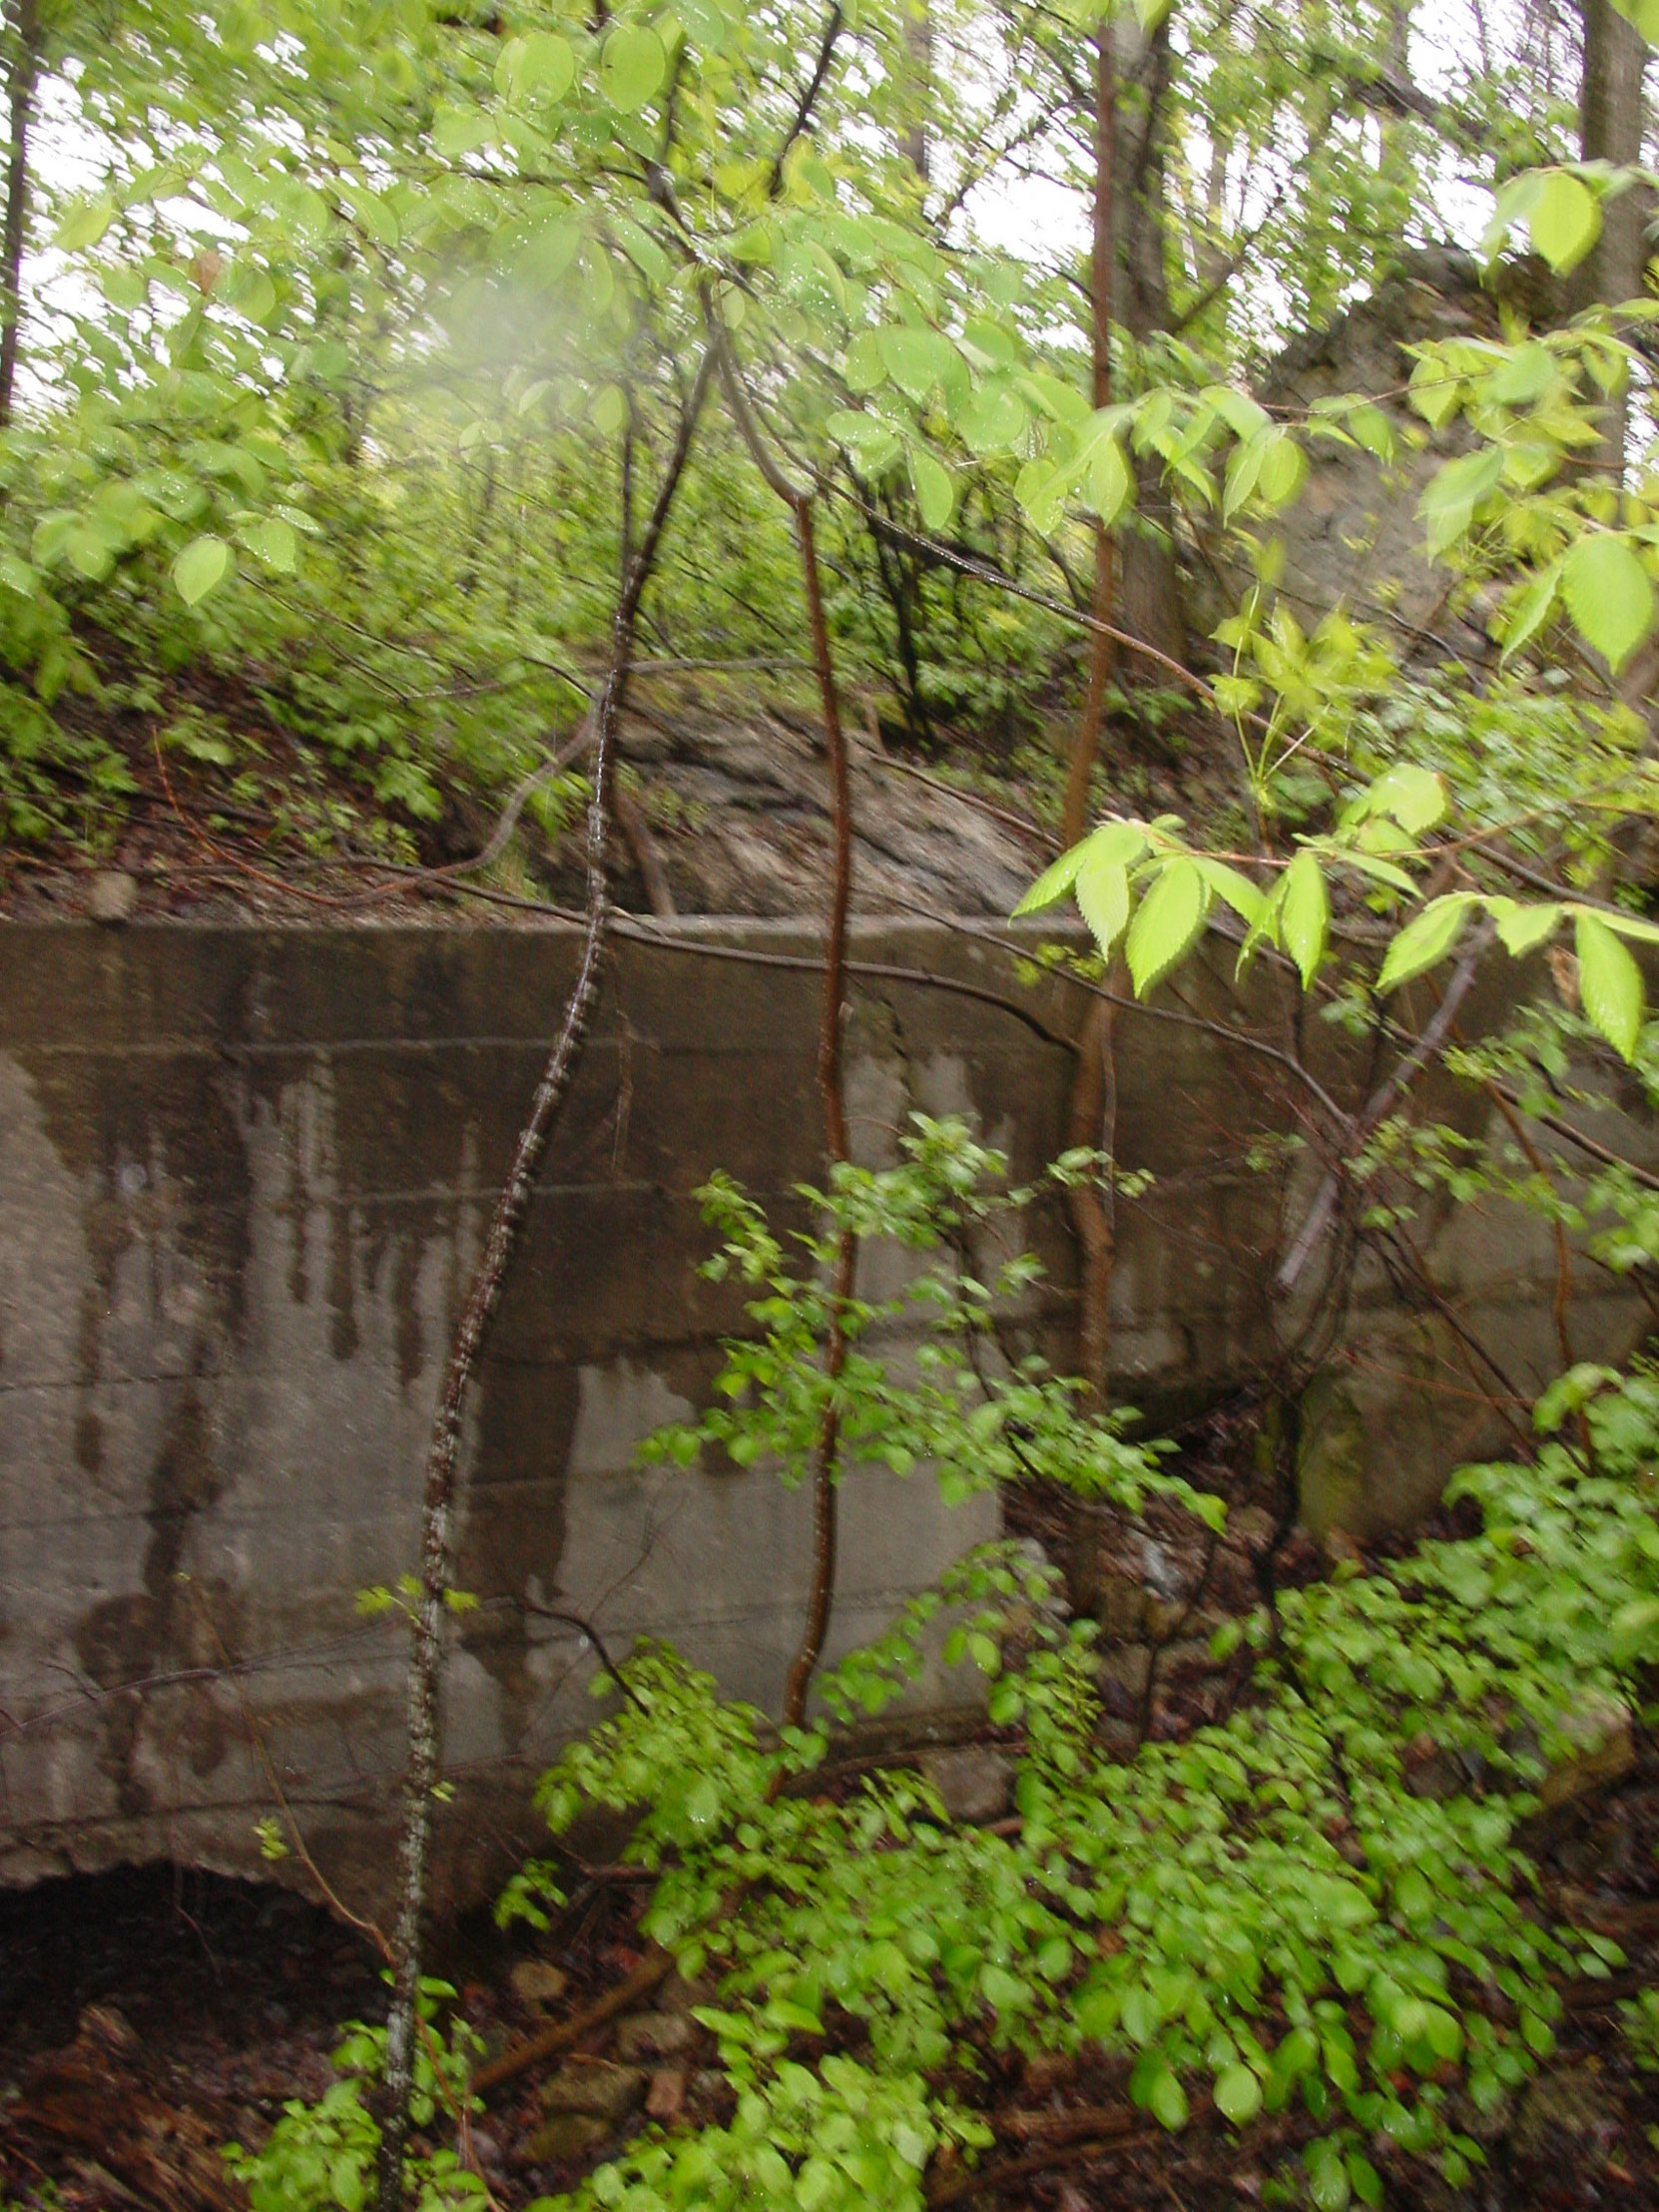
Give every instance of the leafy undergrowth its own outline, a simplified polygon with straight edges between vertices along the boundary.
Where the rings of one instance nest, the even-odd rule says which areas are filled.
[[[633,1806],[659,1781],[629,1853],[662,1873],[643,1928],[720,1992],[697,2016],[714,2037],[737,2104],[725,2125],[645,2137],[584,2181],[572,2202],[646,2212],[689,2204],[924,2205],[996,2143],[994,2085],[1009,2061],[1116,2067],[1129,2105],[1175,2137],[1201,2119],[1238,2135],[1237,2155],[1270,2200],[1380,2203],[1392,2191],[1469,2190],[1557,2039],[1568,1993],[1629,1970],[1619,1941],[1550,1908],[1521,1827],[1586,1754],[1627,1723],[1635,1676],[1659,1651],[1659,1545],[1645,1382],[1595,1415],[1596,1470],[1552,1442],[1534,1468],[1484,1467],[1459,1479],[1485,1522],[1479,1537],[1431,1542],[1380,1569],[1289,1593],[1236,1630],[1257,1652],[1251,1700],[1227,1721],[1119,1764],[1100,1758],[1089,1626],[1054,1618],[1049,1579],[1020,1555],[990,1550],[826,1685],[829,1706],[848,1719],[920,1668],[924,1633],[939,1602],[971,1609],[963,1637],[991,1675],[990,1720],[1022,1733],[1013,1832],[955,1825],[919,1776],[881,1772],[843,1801],[807,1796],[825,1734],[790,1732],[780,1744],[665,1651],[643,1651],[624,1670],[632,1696],[544,1779],[540,1801],[556,1834],[588,1803]],[[1465,1778],[1456,1795],[1423,1795],[1411,1751],[1425,1735]]]
[[[559,2203],[577,2208],[941,2206],[996,2188],[1016,2202],[1212,2202],[1552,2204],[1652,2200],[1659,2101],[1646,1936],[1654,1933],[1659,1760],[1639,1728],[1632,1770],[1590,1813],[1572,1791],[1628,1721],[1659,1643],[1659,1553],[1649,1378],[1591,1404],[1594,1468],[1552,1441],[1534,1466],[1471,1469],[1459,1481],[1483,1528],[1287,1594],[1233,1630],[1255,1653],[1247,1695],[1232,1718],[1118,1764],[1101,1756],[1090,1624],[1066,1621],[1028,1550],[990,1546],[825,1683],[830,1715],[866,1717],[917,1670],[939,1625],[990,1674],[990,1722],[1019,1746],[1013,1818],[977,1828],[954,1820],[918,1773],[825,1769],[828,1728],[773,1734],[663,1648],[641,1648],[622,1668],[629,1695],[543,1779],[539,1801],[556,1836],[590,1807],[646,1808],[626,1856],[656,1875],[637,1935],[676,1956],[704,2063],[675,2121],[628,2133]],[[373,2044],[358,2034],[331,2106],[296,2106],[243,2169],[269,2212],[354,2197],[372,2149],[317,2188]],[[505,1914],[569,1925],[552,1861],[509,1890]],[[1462,1780],[1454,1795],[1423,1794],[1423,1740]],[[561,2179],[530,2130],[522,2190]],[[432,2200],[480,2188],[452,2171]]]

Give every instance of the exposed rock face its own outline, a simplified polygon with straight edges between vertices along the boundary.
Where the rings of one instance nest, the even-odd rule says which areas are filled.
[[[1442,461],[1464,448],[1467,434],[1458,425],[1431,435],[1403,394],[1414,364],[1408,345],[1456,336],[1499,339],[1506,315],[1543,323],[1559,317],[1555,288],[1540,265],[1525,261],[1501,265],[1484,283],[1480,265],[1457,249],[1435,248],[1405,256],[1396,273],[1323,331],[1298,338],[1273,364],[1258,390],[1265,405],[1301,415],[1321,399],[1358,392],[1374,397],[1401,442],[1396,459],[1386,466],[1365,449],[1333,441],[1314,447],[1311,475],[1299,503],[1261,532],[1282,542],[1285,559],[1278,589],[1308,629],[1340,602],[1359,620],[1391,623],[1404,656],[1432,663],[1451,656],[1479,660],[1493,653],[1481,605],[1460,606],[1449,568],[1429,564],[1418,503],[1427,481]],[[1243,567],[1228,565],[1227,581],[1236,593],[1249,585]]]
[[[644,806],[679,911],[818,920],[828,905],[830,857],[830,788],[822,732],[806,719],[760,709],[745,723],[690,712],[630,717],[622,734],[622,756],[641,776]],[[1013,812],[958,796],[849,729],[853,838],[852,901],[858,912],[1006,916],[1054,850],[1039,830],[1021,830]]]

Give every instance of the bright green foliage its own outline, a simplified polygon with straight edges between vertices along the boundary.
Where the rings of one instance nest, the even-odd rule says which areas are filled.
[[[1137,1506],[1155,1490],[1214,1520],[1217,1503],[1159,1471],[1156,1451],[1125,1439],[1123,1416],[1085,1413],[1077,1385],[1053,1377],[1035,1356],[1010,1375],[984,1361],[994,1303],[1028,1288],[1040,1271],[1028,1256],[1005,1263],[984,1283],[959,1256],[958,1242],[1024,1203],[1031,1194],[1003,1186],[1006,1161],[976,1143],[962,1123],[916,1115],[901,1140],[898,1166],[874,1171],[838,1163],[827,1193],[802,1190],[822,1227],[797,1235],[800,1263],[794,1265],[758,1207],[727,1179],[718,1177],[700,1196],[724,1247],[704,1271],[717,1279],[734,1274],[754,1292],[748,1306],[758,1334],[726,1343],[713,1405],[698,1422],[659,1431],[647,1454],[689,1464],[711,1444],[743,1466],[766,1460],[792,1486],[809,1471],[830,1403],[837,1408],[843,1461],[880,1463],[901,1477],[925,1465],[948,1503],[1038,1470],[1082,1495]],[[843,1228],[867,1242],[883,1238],[917,1258],[907,1283],[886,1300],[851,1299],[840,1312],[848,1349],[840,1377],[830,1380],[821,1353],[829,1322],[830,1265]],[[927,1333],[906,1381],[892,1376],[882,1337],[904,1318]]]
[[[645,1821],[630,1851],[662,1872],[646,1925],[691,1970],[721,1975],[719,2003],[701,2011],[745,2100],[746,2126],[640,2148],[587,2183],[575,2203],[649,2205],[694,2201],[685,2190],[757,2188],[753,2141],[773,2098],[799,2109],[816,2046],[831,2025],[868,2058],[822,2061],[822,2098],[880,2080],[960,2134],[960,2114],[932,2085],[972,2079],[983,2042],[1068,2050],[1093,2041],[1131,2057],[1130,2094],[1166,2126],[1180,2128],[1202,2087],[1237,2127],[1297,2102],[1322,2126],[1304,2162],[1316,2202],[1379,2201],[1367,2140],[1437,2157],[1455,2186],[1483,2154],[1447,2117],[1454,2086],[1486,2110],[1550,2052],[1563,1970],[1602,1976],[1621,1961],[1615,1944],[1542,1926],[1524,1906],[1528,1869],[1514,1836],[1542,1764],[1565,1749],[1573,1716],[1659,1656],[1659,1512],[1653,1394],[1640,1381],[1588,1399],[1598,1471],[1549,1442],[1535,1466],[1468,1469],[1458,1482],[1486,1519],[1480,1538],[1428,1544],[1384,1569],[1291,1594],[1248,1625],[1257,1665],[1253,1697],[1231,1720],[1117,1766],[1098,1754],[1088,1629],[1056,1622],[1020,1554],[981,1553],[876,1649],[829,1677],[830,1702],[872,1710],[919,1659],[936,1602],[977,1609],[956,1638],[991,1674],[991,1719],[1023,1727],[1017,1837],[952,1826],[917,1777],[879,1774],[842,1805],[804,1798],[824,1740],[813,1730],[766,1750],[757,1715],[719,1705],[712,1683],[653,1650],[626,1663],[631,1699],[548,1774],[541,1801],[556,1831],[586,1802],[637,1803],[650,1775],[695,1774],[706,1803]],[[1469,1781],[1467,1795],[1413,1795],[1403,1755],[1423,1731]],[[730,2201],[782,2202],[806,2178],[808,2143],[786,2128],[764,2194]]]
[[[930,2157],[946,2142],[975,2147],[990,2140],[983,2123],[932,2098],[918,2076],[874,2074],[847,2057],[828,2056],[818,2071],[785,2061],[764,2083],[742,2090],[732,2125],[681,2138],[648,2140],[595,2177],[590,2200],[618,2212],[861,2212],[871,2206],[918,2212],[925,2203],[923,2172]]]
[[[224,2154],[231,2174],[245,2186],[254,2212],[361,2212],[375,2200],[375,2163],[381,2131],[369,2108],[371,2087],[383,2071],[385,2029],[354,2021],[331,2056],[341,2077],[313,2104],[291,2099],[257,2153],[232,2143]],[[482,2107],[468,2092],[469,2071],[482,2044],[457,2018],[446,2035],[434,2025],[440,2006],[456,1996],[450,1984],[426,1978],[420,1986],[421,2033],[417,2036],[411,2116],[416,2127],[425,2128],[444,2115]],[[489,2200],[485,2183],[447,2148],[407,2162],[409,2196],[415,2212],[482,2212]]]

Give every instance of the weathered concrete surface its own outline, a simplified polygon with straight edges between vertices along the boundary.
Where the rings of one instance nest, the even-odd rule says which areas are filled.
[[[401,929],[336,933],[233,927],[8,927],[0,1014],[0,1880],[163,1853],[248,1872],[276,1779],[323,1869],[353,1903],[383,1896],[402,1733],[400,1630],[359,1616],[353,1597],[412,1565],[422,1451],[448,1333],[574,960],[568,930]],[[819,986],[812,940],[766,923],[689,924],[618,954],[598,1028],[549,1156],[469,1420],[460,1581],[482,1601],[459,1625],[445,1724],[458,1795],[440,1841],[446,1894],[476,1895],[525,1835],[528,1777],[590,1713],[591,1653],[541,1606],[580,1612],[618,1644],[655,1632],[762,1705],[777,1700],[808,1581],[809,1502],[758,1473],[640,1469],[632,1451],[646,1431],[700,1403],[738,1302],[695,1272],[710,1243],[689,1193],[718,1165],[776,1206],[822,1167],[814,1067]],[[1306,1160],[1250,1164],[1252,1146],[1296,1121],[1256,1061],[1167,1003],[1119,1020],[1117,1157],[1157,1181],[1122,1217],[1114,1294],[1118,1390],[1156,1410],[1251,1379],[1294,1321],[1269,1290],[1271,1264],[1312,1187]],[[1023,987],[991,944],[924,924],[860,928],[847,1081],[857,1150],[887,1156],[907,1110],[970,1111],[1023,1178],[1062,1147],[1074,1005],[1056,981]],[[1342,1378],[1366,1398],[1362,1520],[1394,1519],[1419,1504],[1456,1455],[1489,1445],[1465,1369],[1382,1272],[1362,1280]],[[946,1514],[927,1481],[853,1470],[846,1491],[836,1647],[881,1626],[899,1600],[995,1524],[988,1502]],[[1468,1214],[1417,1225],[1447,1296],[1496,1341],[1520,1390],[1554,1373],[1552,1252],[1525,1217]],[[1010,1328],[1068,1358],[1070,1248],[1056,1213],[1036,1208],[1025,1226],[1053,1281]],[[1583,1356],[1619,1353],[1633,1330],[1628,1300],[1580,1297],[1573,1318]],[[1319,1080],[1357,1096],[1340,1044],[1310,1024]],[[947,1708],[968,1686],[937,1677],[924,1696]]]

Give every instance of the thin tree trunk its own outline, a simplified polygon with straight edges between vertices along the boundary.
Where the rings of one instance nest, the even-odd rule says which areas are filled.
[[[811,499],[802,498],[795,510],[826,732],[833,812],[833,871],[819,1057],[819,1079],[825,1105],[827,1146],[831,1163],[848,1159],[848,1142],[843,1098],[841,1033],[850,884],[850,800],[847,762],[818,570]],[[813,1577],[801,1641],[787,1679],[783,1713],[784,1724],[799,1727],[829,1629],[836,1572],[839,1407],[835,1391],[845,1362],[844,1310],[852,1292],[856,1253],[856,1236],[844,1229],[838,1243],[825,1368],[831,1392],[822,1423],[814,1469],[814,1536]]]
[[[609,907],[606,870],[612,804],[612,742],[628,679],[639,606],[682,475],[714,364],[705,352],[650,519],[621,589],[613,618],[609,667],[594,713],[594,766],[587,840],[587,922],[578,972],[559,1033],[533,1099],[450,1353],[429,1447],[422,1508],[421,1589],[415,1612],[408,1684],[409,1757],[404,1789],[392,1997],[388,2014],[378,2184],[380,2212],[398,2212],[408,2123],[433,1793],[439,1773],[439,1698],[444,1617],[452,1570],[452,1535],[459,1436],[466,1395],[513,1258],[537,1166],[574,1073],[600,988]]]
[[[1097,409],[1111,404],[1111,328],[1114,305],[1115,89],[1110,29],[1103,25],[1096,37],[1095,156],[1091,266],[1093,403]],[[1103,626],[1092,632],[1087,699],[1073,750],[1064,805],[1061,835],[1062,850],[1078,842],[1087,828],[1089,791],[1098,748],[1105,693],[1112,667],[1114,642]],[[1114,611],[1113,544],[1107,529],[1096,523],[1093,615],[1097,625],[1111,625]]]
[[[1648,49],[1638,30],[1606,0],[1583,0],[1583,59],[1580,98],[1581,159],[1627,168],[1641,164],[1644,119],[1643,85]],[[1614,306],[1644,293],[1647,251],[1645,228],[1653,209],[1650,189],[1635,183],[1602,203],[1602,228],[1596,244],[1579,274],[1576,304]],[[1622,478],[1628,429],[1628,393],[1609,398],[1599,463],[1616,483]]]
[[[1094,405],[1107,406],[1111,398],[1111,329],[1115,299],[1116,89],[1111,28],[1103,23],[1096,40],[1095,167],[1091,282]],[[1115,1227],[1107,1193],[1088,1180],[1069,1185],[1067,1200],[1079,1254],[1079,1370],[1092,1409],[1105,1408],[1110,1345],[1110,1290],[1115,1251]],[[1115,1122],[1115,1071],[1111,1002],[1096,997],[1079,1039],[1069,1110],[1068,1145],[1102,1150],[1110,1101]],[[1086,831],[1090,784],[1116,643],[1103,626],[1092,632],[1088,694],[1071,765],[1061,836],[1062,849],[1076,843]],[[1080,1611],[1092,1610],[1098,1596],[1098,1517],[1086,1500],[1072,1503],[1068,1579],[1072,1604]],[[1094,613],[1096,625],[1112,625],[1115,613],[1113,540],[1107,529],[1096,523]]]
[[[933,62],[933,26],[930,0],[920,0],[919,8],[908,17],[903,30],[903,40],[914,94],[922,108],[922,115],[904,134],[903,149],[924,187],[930,182],[930,136],[926,116],[926,106],[931,93]]]
[[[827,1149],[831,1165],[849,1158],[842,1072],[841,1028],[846,984],[846,945],[851,875],[851,814],[848,765],[817,561],[812,491],[795,485],[771,452],[747,396],[727,332],[705,287],[702,305],[736,424],[767,484],[790,508],[796,522],[825,730],[831,791],[833,854],[818,1074],[825,1107]],[[813,1467],[814,1539],[812,1580],[801,1641],[787,1677],[782,1717],[786,1726],[799,1726],[830,1626],[836,1570],[839,1409],[835,1390],[845,1360],[844,1310],[852,1292],[857,1248],[856,1236],[848,1229],[839,1237],[831,1295],[825,1372],[831,1387],[819,1434]]]
[[[42,46],[37,0],[14,0],[7,12],[8,45],[11,49],[8,73],[9,137],[3,233],[0,242],[0,429],[10,422],[13,413],[22,316],[22,266],[26,237],[29,189],[28,135]]]
[[[1114,33],[1117,74],[1113,224],[1115,240],[1116,318],[1139,344],[1171,329],[1166,253],[1166,147],[1172,64],[1168,15],[1152,33],[1144,33],[1132,22],[1120,22]],[[1170,660],[1186,665],[1186,629],[1172,505],[1160,456],[1151,454],[1138,459],[1136,508],[1119,534],[1118,626]]]

